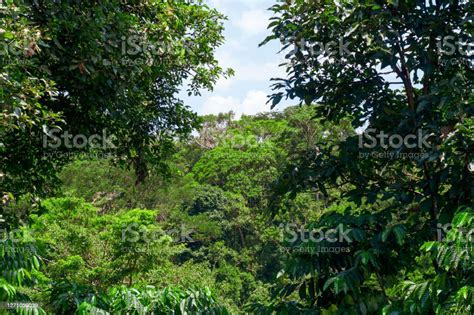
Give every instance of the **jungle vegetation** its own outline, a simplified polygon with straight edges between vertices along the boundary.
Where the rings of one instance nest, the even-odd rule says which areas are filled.
[[[225,16],[203,2],[178,0],[24,1],[5,0],[0,6],[0,314],[472,314],[474,302],[473,252],[474,204],[474,108],[472,56],[473,2],[465,0],[410,0],[276,1],[265,44],[273,40],[282,42],[287,77],[274,79],[266,113],[237,117],[231,112],[198,117],[178,96],[180,89],[197,96],[203,90],[211,90],[220,77],[231,77],[234,70],[221,68],[214,52],[222,44]],[[280,111],[269,111],[286,98],[295,104]],[[327,48],[334,41],[343,47]]]

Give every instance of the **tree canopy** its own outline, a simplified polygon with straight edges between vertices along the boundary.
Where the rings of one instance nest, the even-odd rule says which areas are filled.
[[[20,195],[27,192],[43,192],[45,183],[68,159],[86,146],[90,148],[92,144],[80,139],[100,136],[102,140],[95,148],[114,157],[117,163],[132,166],[137,173],[137,182],[143,181],[150,166],[163,172],[168,170],[162,160],[172,153],[174,138],[187,136],[198,123],[196,115],[176,97],[178,92],[185,84],[190,94],[199,94],[200,89],[211,89],[219,76],[231,73],[219,66],[214,54],[215,48],[223,43],[223,15],[200,2],[176,1],[111,1],[86,2],[74,1],[10,1],[1,8],[2,26],[0,33],[2,48],[0,55],[2,67],[1,78],[2,138],[1,175],[3,194]],[[71,137],[82,136],[78,141],[68,145],[68,133]],[[52,136],[64,137],[58,145]]]
[[[473,313],[474,147],[472,36],[473,3],[469,1],[301,0],[276,1],[263,45],[276,40],[283,46],[285,78],[274,78],[268,106],[274,108],[286,99],[300,104],[277,111],[237,117],[232,112],[198,116],[178,96],[184,89],[191,96],[213,88],[219,78],[233,75],[233,71],[219,66],[215,51],[224,42],[223,21],[227,18],[203,1],[159,0],[141,1],[7,1],[0,3],[0,195],[0,314],[469,314]]]
[[[314,223],[318,228],[343,223],[351,228],[351,253],[343,256],[302,254],[291,259],[285,270],[280,302],[272,306],[281,311],[325,310],[351,313],[368,312],[425,313],[466,312],[472,303],[472,244],[458,234],[464,224],[471,226],[473,188],[473,80],[472,57],[468,47],[472,44],[472,1],[289,1],[271,7],[275,15],[270,25],[273,34],[264,41],[279,40],[285,45],[287,78],[277,79],[272,97],[274,107],[284,97],[315,105],[318,117],[336,122],[347,118],[360,132],[333,142],[305,152],[287,166],[295,190],[302,191],[313,187],[321,191],[331,203],[341,205]],[[445,240],[439,238],[440,226],[453,225]],[[299,292],[298,305],[284,303],[295,292]],[[419,140],[415,146],[406,140],[415,137]],[[317,246],[311,243],[293,246]]]

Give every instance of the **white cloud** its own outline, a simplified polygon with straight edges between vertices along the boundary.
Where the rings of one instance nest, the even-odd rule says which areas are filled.
[[[241,112],[244,114],[251,115],[262,112],[269,111],[270,107],[266,102],[268,101],[266,92],[260,91],[253,91],[248,92],[245,98],[241,104]]]
[[[209,5],[211,8],[215,8],[216,9],[220,12],[223,13],[227,13],[227,9],[225,5],[223,0],[208,0],[204,2]]]
[[[282,77],[286,77],[284,69],[278,66],[278,62],[268,62],[263,64],[250,63],[246,64],[240,64],[235,68],[237,80],[251,81],[266,82],[270,83],[270,78]]]
[[[219,96],[211,96],[207,98],[198,114],[215,114],[232,111],[236,114],[236,118],[239,118],[242,114],[253,115],[257,113],[270,111],[270,107],[267,103],[267,94],[262,91],[252,90],[248,92],[243,100],[231,96],[227,97]]]
[[[218,53],[217,58],[221,66],[225,68],[231,68],[236,71],[234,76],[227,80],[219,80],[218,84],[225,85],[226,88],[230,87],[230,84],[235,83],[239,84],[253,82],[259,82],[270,83],[271,78],[287,77],[284,68],[280,67],[279,68],[280,60],[277,59],[262,63],[250,60],[251,55],[247,54],[242,55],[236,54],[232,54],[228,51],[222,51]]]
[[[225,97],[218,95],[214,95],[207,98],[204,102],[201,109],[197,112],[202,115],[213,114],[217,114],[223,112],[228,112],[232,110],[235,111],[235,109],[239,107],[239,100],[236,98],[231,96]]]
[[[234,22],[236,26],[242,30],[247,35],[256,35],[267,31],[267,27],[269,23],[269,19],[271,16],[269,12],[265,10],[259,9],[253,9],[251,10],[247,10],[242,12],[238,20]]]
[[[274,0],[205,0],[205,3],[209,4],[211,7],[216,8],[222,12],[226,13],[227,11],[231,11],[243,6],[245,8],[256,8],[260,7],[269,8],[274,4]]]

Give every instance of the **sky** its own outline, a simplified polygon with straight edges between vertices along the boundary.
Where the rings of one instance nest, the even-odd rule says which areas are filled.
[[[216,57],[223,68],[233,68],[236,74],[228,79],[220,79],[212,92],[204,91],[201,96],[194,96],[188,97],[183,92],[182,99],[195,111],[201,115],[232,111],[236,113],[237,119],[241,114],[251,115],[261,112],[270,111],[270,104],[266,104],[268,99],[267,95],[271,94],[271,77],[285,77],[283,68],[277,66],[283,61],[283,55],[277,53],[281,47],[277,41],[271,42],[261,47],[257,46],[271,33],[267,28],[272,12],[268,10],[277,0],[205,0],[208,4],[227,16],[224,35],[226,39],[225,44],[217,49]],[[274,110],[281,109],[290,104],[282,101],[282,105]]]

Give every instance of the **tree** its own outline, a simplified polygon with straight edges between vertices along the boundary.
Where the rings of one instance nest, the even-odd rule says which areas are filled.
[[[5,214],[10,228],[19,224],[6,209],[12,201],[26,195],[36,197],[50,194],[57,174],[63,165],[79,153],[108,154],[116,164],[133,168],[137,176],[136,184],[143,182],[152,167],[166,176],[168,169],[165,161],[174,151],[175,139],[187,137],[199,122],[196,116],[176,95],[184,85],[190,95],[199,93],[202,88],[211,90],[218,77],[232,73],[218,66],[214,53],[215,49],[223,43],[223,15],[199,1],[134,1],[106,0],[89,2],[75,1],[8,1],[0,3],[0,65],[0,106],[1,110],[0,131],[0,213]],[[10,298],[23,283],[24,275],[39,268],[30,262],[36,258],[35,251],[24,256],[3,252],[6,245],[2,243],[1,265],[6,264],[5,271],[11,274],[0,274],[0,281],[7,294],[1,293],[1,299]],[[81,260],[74,257],[62,263],[81,265]],[[29,205],[34,206],[37,200],[33,197]]]
[[[188,135],[199,124],[195,115],[176,95],[186,81],[189,94],[198,94],[201,88],[210,89],[219,77],[230,73],[219,67],[214,57],[214,49],[223,43],[223,15],[200,2],[178,1],[130,1],[107,0],[88,2],[62,1],[9,2],[0,12],[6,28],[0,29],[0,39],[3,43],[1,86],[2,125],[1,168],[2,192],[18,196],[27,192],[42,193],[45,183],[70,156],[90,148],[113,155],[116,163],[132,166],[137,173],[137,183],[144,181],[150,166],[163,172],[167,169],[164,160],[173,150],[173,139]],[[101,137],[102,142],[93,141]]]
[[[60,114],[46,109],[43,103],[47,98],[53,98],[56,92],[55,83],[45,72],[35,73],[34,67],[38,66],[34,56],[39,48],[36,43],[40,41],[41,33],[39,28],[23,17],[26,11],[26,6],[15,6],[10,4],[7,8],[0,5],[0,14],[2,21],[0,29],[0,62],[1,66],[0,75],[0,106],[1,110],[0,129],[0,191],[2,198],[1,207],[18,196],[30,192],[39,194],[44,193],[44,183],[51,179],[57,160],[54,156],[48,159],[42,154],[40,133],[44,124],[53,128],[60,123]]]
[[[275,15],[270,25],[273,34],[263,42],[279,39],[284,46],[288,79],[276,79],[272,101],[274,107],[285,97],[316,105],[317,117],[333,121],[349,118],[354,128],[367,131],[366,135],[353,135],[325,147],[323,142],[318,152],[310,149],[289,163],[290,177],[288,190],[301,190],[313,187],[326,194],[328,203],[340,203],[344,206],[315,223],[319,228],[342,222],[352,228],[352,252],[328,263],[317,263],[331,259],[332,254],[302,255],[298,269],[287,268],[286,285],[274,307],[284,309],[348,311],[365,313],[386,310],[401,310],[404,303],[412,298],[414,290],[396,291],[403,280],[419,284],[442,275],[441,264],[423,253],[431,247],[423,243],[437,239],[438,226],[456,221],[457,209],[472,205],[474,191],[471,184],[473,180],[473,75],[471,57],[464,47],[472,42],[472,1],[310,1],[296,0],[272,6]],[[427,290],[418,291],[422,307],[409,310],[418,313],[442,312],[452,299],[450,294],[437,296],[436,285]],[[453,282],[437,283],[438,287],[449,286],[448,292],[458,292],[466,300],[472,295],[472,277],[463,282],[462,273],[455,273]],[[405,140],[416,135],[420,140],[430,138],[414,147],[409,142],[384,142],[390,136]],[[290,305],[285,302],[299,292],[298,303]],[[338,199],[324,192],[339,187]],[[369,136],[377,136],[376,140],[368,144]],[[460,310],[468,311],[464,301]]]

